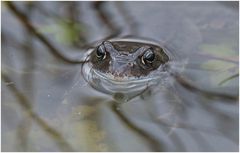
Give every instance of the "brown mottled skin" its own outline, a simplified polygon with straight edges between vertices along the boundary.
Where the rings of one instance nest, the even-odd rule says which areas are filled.
[[[118,41],[105,41],[97,47],[91,52],[90,57],[90,61],[92,64],[94,69],[104,73],[110,73],[114,76],[119,77],[135,77],[146,76],[152,71],[157,69],[161,65],[169,61],[169,57],[168,56],[161,47],[158,46],[153,44],[148,44],[136,42]],[[153,52],[154,56],[154,59],[150,62],[144,62],[143,57],[146,52],[149,48],[152,55]],[[97,51],[99,46],[101,46],[105,52],[106,56],[104,56],[104,59],[99,59],[97,56]]]

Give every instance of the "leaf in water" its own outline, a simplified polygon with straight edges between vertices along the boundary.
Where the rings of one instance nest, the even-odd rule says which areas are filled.
[[[104,143],[105,136],[105,132],[99,129],[96,122],[92,120],[82,120],[74,123],[70,124],[65,127],[67,129],[65,129],[69,136],[70,137],[67,137],[71,143],[72,144],[78,149],[76,150],[87,151],[107,151],[108,149],[107,145],[108,144]]]
[[[223,61],[217,60],[210,60],[206,62],[201,65],[202,68],[206,69],[210,69],[220,71],[227,70],[232,68],[235,67],[235,64]]]
[[[231,82],[229,82],[225,79],[230,77],[228,76],[232,76],[238,73],[238,53],[232,48],[233,44],[229,43],[228,44],[224,43],[220,44],[205,44],[200,47],[200,50],[201,48],[203,54],[205,54],[211,58],[213,59],[203,63],[201,66],[203,68],[217,70],[217,72],[213,74],[215,75],[210,75],[210,83],[215,86],[222,84],[227,85]]]
[[[58,24],[59,24],[61,31],[62,29],[61,33],[57,34],[56,37],[59,42],[64,43],[68,45],[73,44],[73,43],[78,41],[81,38],[79,37],[81,33],[83,33],[85,29],[84,28],[82,25],[83,24],[78,23],[74,23],[70,21],[64,20],[60,20]]]
[[[201,67],[203,68],[210,69],[208,68],[213,69],[218,71],[213,75],[209,75],[210,77],[211,84],[215,85],[219,85],[219,82],[223,82],[221,81],[224,80],[230,76],[237,73],[237,69],[235,64],[223,61],[215,60],[209,60],[209,61],[202,64]],[[226,83],[225,85],[227,85]]]
[[[239,73],[234,75],[233,75],[225,79],[218,84],[221,85],[227,82],[228,81],[229,81],[237,77],[239,77]]]
[[[95,112],[96,111],[95,108],[94,108],[90,106],[84,105],[79,105],[81,106],[76,106],[78,107],[73,108],[72,114],[72,118],[78,120],[83,119],[87,119],[85,118],[91,117],[91,114],[92,116]]]
[[[70,113],[60,114],[61,116],[57,117],[57,120],[59,120],[58,125],[65,137],[76,150],[81,151],[108,151],[108,145],[106,142],[106,136],[105,131],[104,131],[98,127],[98,123],[94,120],[96,113],[96,108],[95,106],[85,105],[79,105],[72,108]]]
[[[55,24],[50,25],[42,26],[38,29],[40,32],[48,34],[53,34],[56,40],[60,43],[67,45],[71,45],[81,40],[81,35],[86,35],[85,30],[86,32],[86,28],[82,25],[84,24],[79,23],[75,23],[65,19],[66,20],[62,19],[64,20],[57,19]]]
[[[203,44],[205,45],[201,45],[200,49],[202,50],[202,53],[205,53],[216,56],[223,56],[223,58],[226,57],[232,56],[236,56],[236,51],[233,50],[231,45],[229,44],[217,44],[219,45],[213,44]]]

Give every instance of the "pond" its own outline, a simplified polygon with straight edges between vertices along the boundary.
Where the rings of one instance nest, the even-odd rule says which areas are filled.
[[[127,1],[121,2],[2,2],[2,58],[1,66],[2,82],[1,86],[2,94],[1,101],[2,121],[2,151],[121,151],[134,152],[143,151],[238,151],[239,139],[239,106],[238,102],[239,92],[239,8],[238,2],[148,2]],[[99,57],[106,59],[113,59],[109,67],[99,62]],[[105,55],[105,51],[110,52],[109,47],[114,51],[110,58]],[[152,67],[143,66],[148,62]],[[98,57],[97,63],[92,55]],[[154,60],[162,62],[155,65]],[[127,60],[129,64],[124,65]]]

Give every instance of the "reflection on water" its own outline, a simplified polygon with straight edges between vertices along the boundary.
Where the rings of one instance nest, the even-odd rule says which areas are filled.
[[[228,95],[232,97],[238,97],[238,55],[239,46],[238,41],[238,2],[232,2],[81,2],[5,2],[2,8],[2,108],[2,151],[237,151],[239,142],[238,133],[238,123],[239,117],[238,100],[230,99],[220,95]],[[202,90],[197,90],[188,84],[175,79],[182,79],[177,77],[170,78],[153,89],[143,93],[129,102],[119,106],[112,97],[92,89],[84,80],[81,74],[82,56],[94,43],[111,37],[120,38],[127,35],[136,38],[144,37],[160,42],[177,57],[175,64],[172,71],[181,71],[182,75],[189,83]],[[220,94],[216,95],[207,94],[203,91]],[[115,99],[120,97],[123,95],[115,95]]]

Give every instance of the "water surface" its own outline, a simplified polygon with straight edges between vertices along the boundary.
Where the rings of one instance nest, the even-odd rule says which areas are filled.
[[[108,2],[104,3],[84,2],[26,2],[2,3],[2,87],[2,151],[238,151],[239,137],[239,113],[238,100],[231,100],[223,98],[208,97],[190,90],[180,84],[173,77],[165,80],[152,90],[141,95],[122,105],[115,107],[115,101],[113,97],[95,90],[88,85],[81,74],[81,64],[73,61],[80,61],[89,46],[93,46],[92,42],[104,40],[108,36],[117,33],[114,38],[120,38],[128,35],[134,38],[146,38],[161,42],[166,47],[177,57],[173,71],[179,72],[196,86],[202,89],[237,96],[239,92],[238,69],[239,44],[238,35],[239,17],[238,2],[127,2]],[[29,27],[21,13],[26,14],[28,21],[36,28],[36,33]],[[57,54],[56,49],[63,57]],[[40,37],[44,35],[44,40]]]

